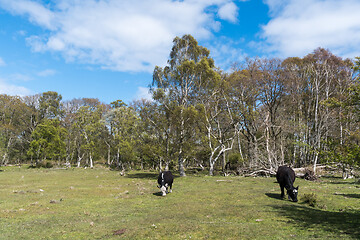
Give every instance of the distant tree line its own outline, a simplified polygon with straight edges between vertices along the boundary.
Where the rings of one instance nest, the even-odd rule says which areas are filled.
[[[359,82],[360,58],[353,60],[341,58],[324,49],[320,48],[302,58],[294,57],[284,59],[249,58],[241,64],[234,64],[231,72],[225,72],[216,67],[208,49],[198,45],[197,41],[190,35],[175,38],[167,66],[155,67],[151,87],[153,101],[141,100],[126,104],[121,99],[106,105],[97,99],[86,98],[63,101],[60,94],[51,91],[24,97],[0,95],[0,165],[30,163],[34,166],[50,165],[83,166],[93,167],[95,162],[119,169],[177,169],[182,177],[189,168],[206,168],[212,176],[214,171],[239,168],[264,169],[275,171],[279,165],[289,164],[295,167],[312,166],[315,173],[317,164],[336,163],[346,169],[359,165],[360,161],[360,118],[360,86]]]

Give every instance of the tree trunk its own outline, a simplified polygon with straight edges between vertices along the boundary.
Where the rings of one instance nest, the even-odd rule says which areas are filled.
[[[314,174],[316,174],[316,167],[318,159],[318,154],[319,156],[318,151],[315,156],[313,170]]]
[[[80,146],[78,149],[78,155],[77,166],[79,169],[81,161],[85,155],[85,154],[84,152],[81,156],[80,151]]]
[[[184,128],[185,128],[184,124],[185,125],[183,113],[183,109],[182,108],[180,112],[181,122],[180,131],[179,148],[178,162],[179,168],[179,173],[181,177],[186,176],[185,169],[184,170],[183,152],[183,144],[185,132]]]
[[[214,163],[212,162],[210,162],[209,175],[212,176],[214,175]]]
[[[78,156],[77,166],[79,169],[80,166],[80,162],[81,164],[82,157]]]
[[[93,165],[93,161],[91,152],[90,151],[89,158],[90,164],[90,168],[91,168],[95,167]]]
[[[2,165],[6,166],[7,162],[6,160],[7,158],[7,152],[5,152],[3,156],[3,159],[1,165]]]
[[[110,163],[111,155],[111,146],[106,140],[105,142],[108,147],[107,161],[107,165],[110,166],[111,162]]]
[[[222,155],[223,155],[222,170],[224,174],[226,171],[225,166],[226,168],[226,152],[224,151]]]
[[[169,161],[165,161],[165,171],[169,171]]]
[[[240,134],[237,134],[238,143],[239,153],[242,160],[245,159],[243,157],[241,144],[240,139]]]
[[[179,167],[179,173],[181,177],[184,176],[186,176],[184,165],[182,153],[182,146],[180,147],[181,149],[179,152],[179,157],[178,161]]]
[[[120,151],[118,147],[117,149],[117,156],[116,154],[117,168],[121,169],[120,168]]]

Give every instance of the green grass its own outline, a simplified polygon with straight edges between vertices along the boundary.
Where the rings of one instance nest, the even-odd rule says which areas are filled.
[[[101,168],[93,169],[70,169],[66,170],[44,169],[30,169],[15,167],[2,167],[0,173],[0,239],[290,239],[360,239],[360,185],[353,180],[344,181],[340,178],[321,178],[319,182],[309,182],[298,178],[295,183],[299,186],[299,203],[294,203],[280,197],[280,190],[275,178],[215,177],[194,174],[182,178],[176,177],[174,181],[173,192],[162,198],[156,186],[157,173],[147,172],[130,172],[124,177],[117,172]],[[303,194],[316,193],[316,207],[311,207],[302,200]],[[114,235],[114,231],[119,231],[119,235]]]

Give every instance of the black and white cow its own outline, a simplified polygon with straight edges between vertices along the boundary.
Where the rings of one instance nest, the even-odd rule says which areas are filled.
[[[172,186],[174,178],[171,172],[169,171],[163,171],[165,172],[161,172],[158,177],[158,186],[160,189],[162,193],[162,196],[167,196],[165,195],[169,192],[172,192]],[[168,188],[170,187],[170,189],[168,192]]]
[[[276,174],[276,177],[281,189],[281,198],[285,197],[284,196],[284,188],[286,188],[288,196],[288,198],[295,202],[299,201],[298,200],[297,198],[298,192],[299,185],[295,188],[293,185],[293,184],[295,180],[295,172],[290,167],[286,166],[280,166]]]

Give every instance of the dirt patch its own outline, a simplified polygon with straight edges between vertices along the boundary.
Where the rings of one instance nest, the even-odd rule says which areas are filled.
[[[125,233],[126,231],[126,229],[119,229],[121,230],[117,230],[113,232],[113,235],[121,235]]]

